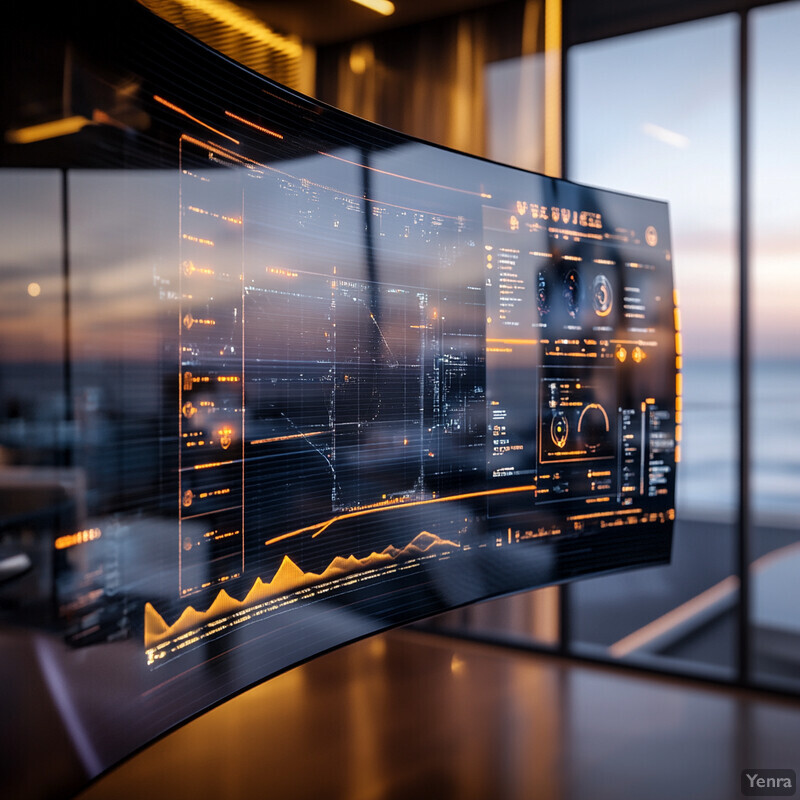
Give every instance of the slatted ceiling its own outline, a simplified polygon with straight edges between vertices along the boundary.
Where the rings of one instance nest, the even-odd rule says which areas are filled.
[[[159,16],[213,48],[242,64],[280,83],[300,91],[308,91],[309,87],[304,84],[304,48],[299,39],[277,33],[268,27],[252,13],[226,0],[139,0],[142,4]]]

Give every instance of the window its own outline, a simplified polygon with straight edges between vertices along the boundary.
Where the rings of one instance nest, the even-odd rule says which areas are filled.
[[[623,657],[662,668],[711,667],[718,675],[732,675],[735,647],[735,545],[737,424],[738,408],[736,386],[738,263],[736,253],[736,94],[738,19],[730,15],[572,47],[568,63],[568,178],[665,200],[670,202],[675,275],[682,315],[684,384],[682,462],[678,471],[677,520],[672,565],[581,582],[571,587],[573,647],[577,652]]]
[[[797,612],[799,593],[797,577],[800,572],[800,401],[800,319],[797,308],[800,297],[800,241],[797,234],[797,217],[800,212],[800,155],[797,150],[800,122],[794,103],[800,89],[800,56],[796,45],[800,31],[800,3],[788,3],[753,11],[750,20],[751,68],[750,82],[751,236],[751,389],[750,393],[752,521],[750,549],[752,668],[755,681],[799,689],[800,629]]]

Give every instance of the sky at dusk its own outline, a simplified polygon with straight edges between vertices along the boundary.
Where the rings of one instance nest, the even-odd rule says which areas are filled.
[[[689,359],[732,356],[735,352],[738,284],[737,241],[738,143],[738,16],[724,16],[580,46],[569,51],[569,177],[580,181],[667,200],[670,204],[675,256],[676,281],[680,294],[686,354]],[[795,308],[800,294],[800,240],[796,218],[800,215],[800,155],[797,144],[800,132],[800,112],[792,98],[800,97],[800,4],[794,3],[753,11],[750,18],[751,301],[754,354],[759,358],[800,356]]]

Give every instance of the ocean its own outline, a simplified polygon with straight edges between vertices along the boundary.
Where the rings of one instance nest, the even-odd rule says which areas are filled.
[[[728,360],[694,359],[685,358],[684,375],[682,458],[677,475],[677,509],[680,517],[696,519],[731,519],[736,516],[738,501],[738,377],[735,362]],[[750,425],[751,465],[751,503],[754,520],[777,525],[800,528],[800,362],[796,360],[755,361],[751,373]]]

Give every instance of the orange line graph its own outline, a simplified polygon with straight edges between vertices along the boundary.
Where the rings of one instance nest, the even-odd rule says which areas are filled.
[[[235,462],[232,460],[225,461],[211,462],[201,464],[197,464],[190,468],[183,468],[188,469],[199,470],[219,467],[222,466],[227,466],[232,464]]]
[[[487,199],[491,199],[492,195],[486,193],[473,191],[436,183],[425,180],[403,175],[363,164],[353,161],[322,151],[317,151],[321,155],[374,172],[429,186],[436,188],[440,188],[462,193]]]
[[[144,648],[151,648],[169,639],[184,634],[210,622],[273,597],[294,591],[354,572],[390,564],[401,559],[428,554],[433,550],[444,550],[461,547],[458,543],[440,537],[427,531],[422,531],[408,544],[401,549],[389,545],[379,553],[374,552],[360,559],[353,555],[346,558],[337,555],[321,573],[304,572],[286,555],[272,579],[266,583],[258,577],[242,601],[233,598],[224,590],[220,590],[206,611],[198,611],[191,606],[186,607],[172,625],[168,625],[150,602],[145,604],[144,619]]]
[[[517,487],[512,487],[453,495],[425,500],[404,502],[392,501],[386,503],[378,504],[366,509],[358,509],[333,516],[327,520],[286,533],[266,541],[264,545],[270,545],[301,534],[313,531],[312,538],[318,536],[338,521],[400,508],[415,507],[481,497],[522,492],[531,492],[536,490],[536,484]]]
[[[313,432],[294,434],[254,440],[249,443],[252,445],[256,445],[302,438],[304,439],[313,436],[321,435],[327,431],[317,431]]]
[[[237,144],[241,144],[238,140],[211,126],[203,122],[190,114],[178,106],[155,94],[153,97],[155,101],[197,123],[219,135],[232,141]]]
[[[462,217],[449,215],[427,210],[400,205],[346,192],[339,189],[309,180],[254,160],[229,150],[221,145],[198,140],[185,133],[181,135],[181,139],[202,147],[221,156],[247,165],[249,164],[289,178],[333,193],[339,196],[348,197],[361,202],[366,201],[379,206],[384,206],[428,215],[434,217],[459,221]]]
[[[284,138],[282,134],[278,133],[232,113],[232,112],[225,110],[226,115],[255,129],[277,138],[282,139]]]
[[[536,339],[512,338],[486,338],[487,343],[515,344],[526,345],[536,345],[540,343],[540,340]]]
[[[204,142],[193,137],[188,134],[182,133],[180,139],[190,143],[214,153],[220,156],[246,165],[251,164],[257,167],[261,167],[265,166],[258,162],[236,153],[226,148],[221,145],[210,142]]]

